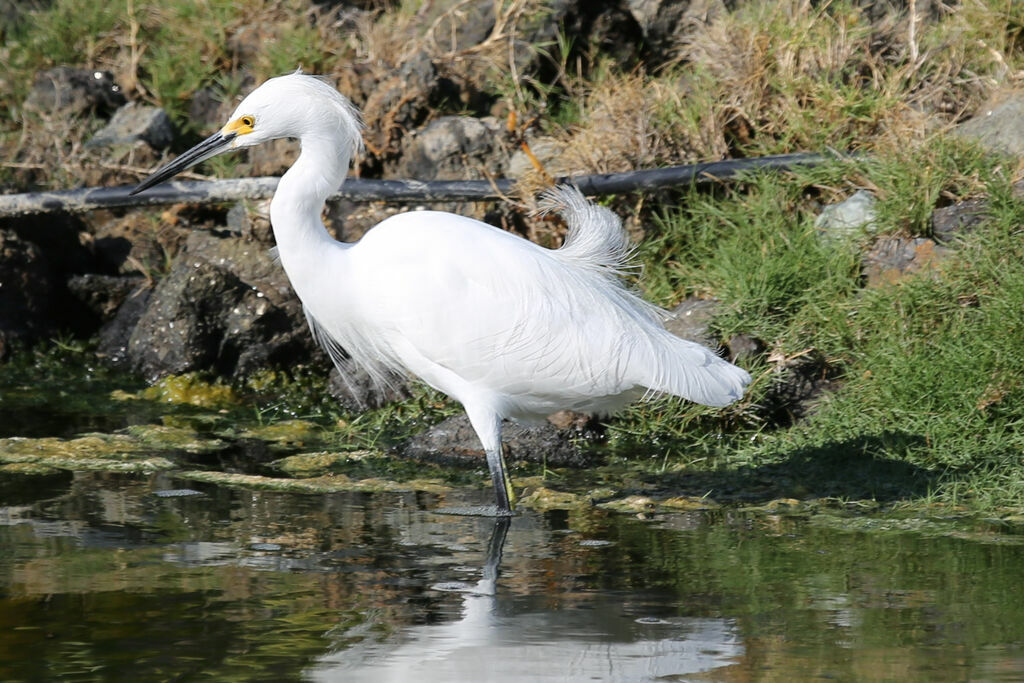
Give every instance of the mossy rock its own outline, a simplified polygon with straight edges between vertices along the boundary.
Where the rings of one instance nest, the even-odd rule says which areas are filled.
[[[239,398],[230,387],[222,384],[209,382],[202,379],[194,372],[180,375],[171,375],[162,378],[139,394],[140,398],[161,402],[190,405],[208,408],[230,407],[239,404]]]
[[[650,497],[638,495],[627,496],[627,497],[609,501],[598,504],[600,508],[617,512],[634,514],[655,512],[658,507],[658,503]]]
[[[343,474],[336,474],[300,479],[294,479],[221,472],[196,470],[179,473],[179,478],[221,485],[260,490],[315,494],[335,493],[349,491],[373,492],[390,491],[423,491],[433,493],[446,493],[451,488],[436,480],[418,480],[399,482],[376,478],[355,480]]]
[[[518,501],[518,505],[536,510],[573,509],[590,506],[590,501],[586,497],[573,493],[555,490],[542,486],[528,488],[529,492]]]
[[[181,427],[165,425],[136,425],[126,428],[123,432],[138,439],[143,446],[163,450],[181,451],[194,454],[220,451],[228,445],[221,439],[202,437],[193,430],[186,427]]]
[[[0,472],[6,474],[32,476],[46,476],[55,474],[60,472],[59,468],[32,462],[11,462],[0,465]]]
[[[335,471],[337,467],[353,461],[362,460],[375,454],[370,451],[363,450],[350,452],[324,452],[306,453],[289,456],[275,461],[270,464],[291,477],[304,478],[320,476]]]
[[[703,498],[682,496],[678,496],[657,502],[659,507],[677,511],[699,511],[715,509],[722,507],[718,503],[708,498]]]
[[[320,443],[324,439],[325,433],[322,427],[310,421],[295,419],[249,428],[240,435],[247,438],[254,438],[281,446],[302,446]]]
[[[53,437],[34,439],[16,437],[0,440],[0,463],[5,465],[16,464],[24,466],[30,465],[45,468],[82,471],[151,472],[173,469],[177,466],[167,458],[149,455],[153,450],[144,446],[130,436],[123,434],[90,434],[74,439],[66,440]],[[27,471],[27,467],[22,467],[22,471]]]

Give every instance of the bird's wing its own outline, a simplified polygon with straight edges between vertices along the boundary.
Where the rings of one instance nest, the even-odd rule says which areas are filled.
[[[508,396],[548,397],[563,404],[568,400],[619,394],[636,386],[636,378],[630,376],[628,316],[609,303],[608,283],[600,276],[557,260],[550,251],[479,222],[450,214],[421,212],[396,216],[376,227],[351,251],[362,321],[378,326],[378,334],[415,350],[418,360],[447,368],[465,381]],[[429,381],[425,367],[408,367]],[[404,358],[405,365],[413,366],[417,360]]]
[[[446,213],[420,212],[396,216],[374,228],[350,253],[358,304],[357,318],[367,331],[361,337],[378,346],[372,356],[388,356],[429,383],[461,400],[467,389],[504,401],[506,415],[543,415],[562,409],[611,411],[648,390],[670,393],[704,404],[722,406],[739,398],[750,376],[701,345],[679,339],[663,329],[657,310],[627,290],[611,270],[581,261],[579,254],[563,255],[471,219]]]

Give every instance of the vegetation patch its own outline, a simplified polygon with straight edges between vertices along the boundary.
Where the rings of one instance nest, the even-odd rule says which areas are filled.
[[[573,172],[613,172],[694,161],[804,151],[837,152],[835,162],[787,173],[752,173],[731,184],[600,199],[623,215],[637,243],[635,286],[650,300],[669,309],[688,297],[715,303],[707,337],[722,343],[755,377],[747,397],[724,411],[657,398],[605,420],[604,435],[587,446],[607,456],[608,465],[585,472],[557,471],[525,484],[524,505],[542,508],[600,503],[634,513],[725,504],[805,512],[814,500],[892,510],[969,511],[1017,520],[1024,505],[1024,243],[1020,161],[977,146],[956,131],[992,97],[1008,97],[1024,83],[1024,3],[982,0],[918,8],[850,2],[737,2],[687,23],[665,47],[612,45],[597,29],[579,40],[551,19],[563,4],[543,1],[388,3],[376,12],[298,0],[130,2],[125,6],[88,1],[56,0],[19,7],[3,30],[0,185],[7,191],[135,182],[164,153],[184,147],[219,125],[238,96],[263,79],[302,67],[333,79],[366,114],[367,152],[357,165],[364,176],[387,175],[416,134],[442,115],[496,117],[494,149],[504,169],[528,142],[537,153],[519,180],[523,196],[505,205],[472,209],[545,244],[556,244],[562,227],[521,213],[547,176]],[[334,487],[407,485],[428,475],[386,454],[406,438],[460,410],[437,392],[417,387],[407,399],[365,411],[342,407],[330,397],[325,364],[270,368],[233,381],[198,372],[167,377],[150,387],[97,363],[93,345],[65,336],[52,343],[12,352],[0,370],[2,468],[120,466],[159,469],[177,459],[257,444],[288,479],[212,472],[190,474],[248,486]],[[110,114],[91,108],[62,111],[32,105],[31,91],[48,70],[63,66],[111,71],[128,101],[162,107],[182,133],[171,149],[107,150],[86,145]],[[836,237],[815,223],[824,208],[866,191],[875,201],[871,224]],[[168,245],[184,243],[184,232],[215,217],[170,211],[146,223]],[[868,283],[869,257],[908,244],[925,261]],[[169,270],[135,252],[103,268],[156,283]],[[276,172],[283,161],[250,154],[206,166],[207,173]],[[82,220],[78,239],[91,250],[112,240],[106,215]],[[982,207],[953,232],[937,232],[935,214],[969,202]],[[788,400],[784,394],[804,384],[816,389]],[[455,476],[486,484],[476,471]]]
[[[283,478],[211,471],[186,470],[175,474],[180,478],[226,486],[297,493],[320,494],[347,491],[375,492],[390,491],[420,491],[442,494],[452,489],[438,480],[416,480],[400,482],[376,478],[354,480],[342,474],[298,479]]]

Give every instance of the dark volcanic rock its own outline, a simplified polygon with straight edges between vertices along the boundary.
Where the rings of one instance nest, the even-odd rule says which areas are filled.
[[[726,11],[726,3],[721,0],[627,0],[626,4],[631,15],[636,21],[642,32],[650,63],[655,65],[667,61],[675,56],[678,48],[692,33],[695,27],[712,20]]]
[[[992,100],[984,105],[976,116],[957,127],[953,133],[976,142],[985,148],[997,154],[1010,156],[1015,158],[1024,155],[1024,92],[1016,90],[1002,90],[996,92]]]
[[[771,386],[765,396],[759,412],[770,425],[778,427],[788,426],[810,414],[819,400],[826,394],[833,392],[839,388],[840,370],[827,363],[820,354],[812,353],[779,364]]]
[[[970,199],[956,204],[936,209],[932,216],[932,231],[935,239],[941,243],[947,242],[970,231],[985,219],[988,214],[988,201],[984,199]]]
[[[588,49],[596,45],[604,55],[611,56],[623,69],[629,69],[639,61],[645,32],[631,11],[627,0],[556,0],[552,6],[552,16],[543,22],[551,29],[560,29],[568,36],[573,37],[574,53],[569,55],[569,63],[574,63],[576,58],[586,58]],[[540,36],[530,36],[531,41],[545,34],[542,27]]]
[[[381,80],[372,78],[360,79],[355,87],[348,87],[349,93],[358,99],[360,90],[365,100],[361,107],[369,126],[364,134],[367,155],[363,160],[364,167],[371,168],[383,162],[392,162],[400,150],[400,142],[405,135],[424,123],[434,108],[445,98],[454,99],[458,97],[449,81],[439,78],[431,58],[426,52],[419,51],[395,66],[390,75]]]
[[[127,358],[132,368],[152,380],[164,375],[197,370],[213,370],[226,375],[242,375],[264,366],[276,364],[291,364],[318,354],[308,329],[298,300],[292,292],[283,271],[269,256],[261,245],[233,236],[196,232],[191,235],[169,274],[157,285],[130,336],[127,346]]]
[[[217,367],[224,333],[224,317],[243,298],[245,286],[227,271],[215,267],[204,261],[193,263],[178,263],[169,275],[160,281],[150,298],[149,305],[130,336],[128,347],[128,357],[133,368],[152,382],[163,375]]]
[[[71,216],[32,216],[0,221],[0,356],[4,355],[13,341],[30,344],[60,332],[91,333],[96,327],[97,319],[86,306],[68,291],[67,282],[69,275],[89,270],[93,265],[90,251],[82,245],[80,235],[81,224]]]
[[[50,328],[50,304],[56,284],[39,247],[32,243],[23,240],[11,230],[0,230],[0,358],[6,356],[12,343],[34,340]]]
[[[391,377],[391,382],[384,386],[377,386],[368,373],[351,359],[345,359],[341,364],[341,368],[335,367],[331,373],[328,388],[329,393],[338,401],[342,408],[352,413],[360,412],[369,409],[376,409],[393,402],[403,400],[411,396],[408,378],[399,376]]]
[[[132,293],[145,287],[146,278],[135,276],[119,276],[88,273],[72,276],[67,283],[68,289],[104,322],[111,320],[125,301]]]
[[[100,328],[97,355],[111,364],[119,365],[128,363],[128,345],[132,334],[146,310],[153,290],[146,288],[133,291],[118,308],[114,317]]]
[[[460,415],[448,419],[411,438],[402,448],[402,455],[424,461],[446,464],[481,466],[485,463],[483,448],[467,417]],[[527,425],[506,421],[503,427],[503,442],[509,447],[512,460],[524,460],[532,462],[545,462],[549,465],[582,467],[592,463],[572,441],[578,433],[572,430],[561,430],[551,424]]]
[[[690,297],[678,304],[671,312],[671,317],[665,321],[665,328],[677,336],[687,340],[696,342],[713,349],[717,347],[718,343],[709,332],[708,326],[719,306],[718,302],[712,299],[705,299]]]
[[[104,115],[108,115],[126,103],[126,99],[120,88],[114,81],[110,72],[64,66],[59,66],[37,74],[32,89],[25,102],[26,107],[41,111],[77,114],[92,110]]]

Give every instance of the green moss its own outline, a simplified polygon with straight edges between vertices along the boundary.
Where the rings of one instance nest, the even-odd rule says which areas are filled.
[[[238,405],[238,398],[231,387],[217,381],[211,382],[205,379],[198,373],[185,373],[187,374],[165,376],[149,387],[140,392],[140,396],[145,399],[164,403],[179,404],[207,408],[228,407]]]
[[[329,436],[322,427],[310,421],[297,419],[291,419],[264,425],[252,426],[240,433],[242,437],[262,440],[280,447],[296,447],[300,448],[312,446],[323,442]]]
[[[294,477],[311,477],[320,476],[333,470],[342,465],[365,458],[369,453],[365,451],[355,451],[357,452],[339,453],[324,452],[316,453],[305,453],[287,457],[273,462],[272,465],[287,475]]]
[[[282,491],[297,493],[320,494],[347,491],[377,492],[392,491],[421,491],[433,493],[445,493],[451,489],[437,480],[418,480],[399,483],[392,481],[374,478],[355,480],[341,474],[301,479],[293,479],[220,472],[189,470],[177,474],[179,478],[221,485],[261,490]]]
[[[48,476],[60,472],[59,468],[53,467],[35,462],[9,462],[0,465],[0,472],[8,474],[31,476]]]
[[[583,495],[576,493],[555,490],[542,486],[527,486],[525,490],[516,503],[520,507],[537,510],[566,509],[573,509],[590,507],[590,501]],[[518,486],[522,482],[513,482]]]
[[[151,455],[151,450],[130,437],[122,434],[93,434],[74,439],[42,438],[38,439],[12,438],[0,440],[0,463],[7,465],[35,466],[41,468],[36,474],[43,474],[52,469],[84,471],[139,472],[145,473],[173,469],[176,465],[168,458]],[[29,467],[22,467],[22,473],[29,473]]]
[[[179,451],[194,454],[212,452],[222,450],[228,445],[222,440],[200,435],[192,429],[179,426],[155,425],[148,424],[128,427],[123,432],[137,439],[141,447],[164,451]]]

